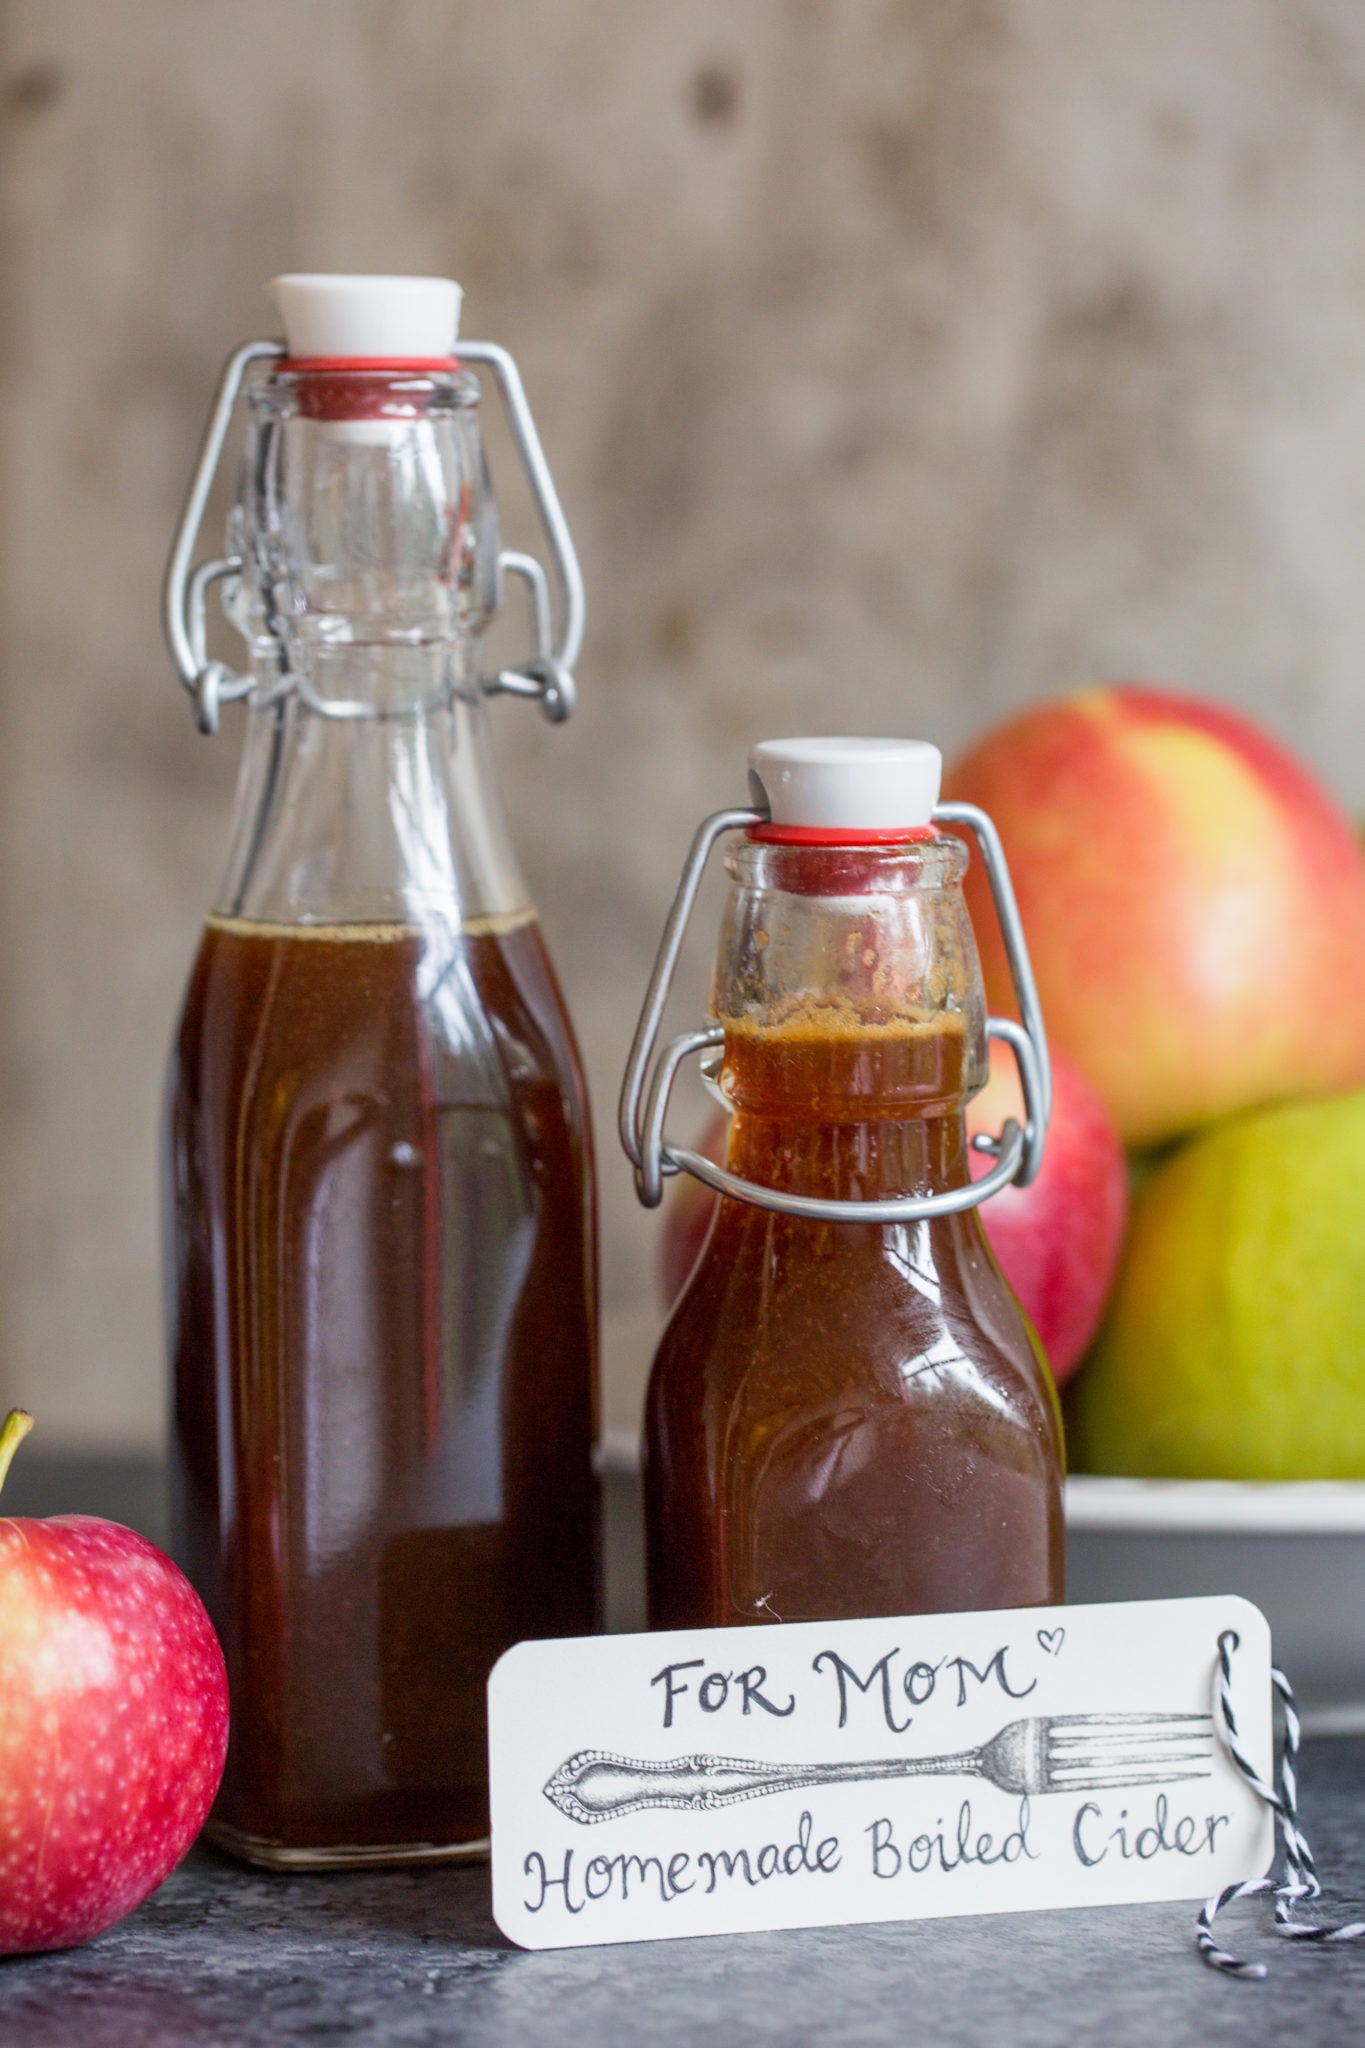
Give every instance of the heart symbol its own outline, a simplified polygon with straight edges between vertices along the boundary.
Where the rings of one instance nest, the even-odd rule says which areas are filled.
[[[1062,1626],[1054,1630],[1038,1629],[1037,1634],[1038,1643],[1047,1654],[1055,1657],[1063,1646],[1066,1631]]]

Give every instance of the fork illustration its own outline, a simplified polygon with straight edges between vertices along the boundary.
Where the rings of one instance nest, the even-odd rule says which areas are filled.
[[[1118,1789],[1208,1777],[1213,1750],[1211,1717],[1201,1714],[1119,1714],[1038,1717],[1013,1721],[980,1747],[933,1757],[905,1757],[806,1764],[771,1763],[698,1753],[661,1762],[642,1761],[601,1750],[581,1750],[561,1764],[543,1787],[544,1794],[563,1814],[581,1823],[597,1823],[650,1807],[708,1811],[774,1793],[829,1784],[955,1775],[980,1777],[1006,1793],[1024,1795]]]

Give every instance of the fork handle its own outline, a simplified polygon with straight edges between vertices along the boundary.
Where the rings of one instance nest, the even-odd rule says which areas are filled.
[[[928,1758],[897,1758],[805,1764],[774,1764],[699,1753],[662,1762],[643,1761],[598,1751],[585,1751],[565,1761],[544,1786],[545,1795],[567,1816],[586,1824],[649,1808],[681,1808],[706,1812],[772,1793],[829,1784],[929,1776],[982,1774],[980,1751],[967,1751]]]

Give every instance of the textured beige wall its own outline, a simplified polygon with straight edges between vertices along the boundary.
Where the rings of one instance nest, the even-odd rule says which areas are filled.
[[[1293,738],[1353,805],[1365,804],[1360,658],[1365,642],[1365,11],[1344,0],[964,0],[294,0],[4,0],[0,10],[2,537],[0,552],[0,1395],[24,1396],[56,1439],[152,1441],[162,1425],[154,1144],[162,1053],[226,834],[236,739],[197,740],[159,644],[155,585],[216,367],[231,342],[271,325],[260,282],[283,267],[452,271],[467,285],[468,324],[519,355],[583,552],[592,606],[579,718],[558,733],[509,703],[496,710],[510,802],[587,1051],[601,1128],[611,1421],[628,1423],[657,1315],[651,1287],[655,1224],[636,1210],[609,1118],[627,1038],[682,845],[702,810],[740,795],[745,744],[790,729],[922,731],[950,745],[1010,705],[1107,673],[1154,674],[1244,705]]]

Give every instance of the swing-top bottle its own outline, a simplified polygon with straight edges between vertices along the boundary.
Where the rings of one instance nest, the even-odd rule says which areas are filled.
[[[173,1055],[167,1124],[166,1227],[178,1546],[224,1642],[233,1701],[230,1757],[209,1831],[234,1852],[277,1867],[428,1859],[479,1850],[487,1834],[485,1679],[498,1654],[518,1638],[591,1630],[598,1618],[594,1442],[595,1252],[589,1135],[580,1069],[567,1018],[505,827],[488,757],[484,697],[498,683],[563,714],[573,685],[548,639],[547,588],[534,560],[503,556],[478,427],[479,384],[454,358],[459,289],[443,279],[280,279],[287,345],[249,345],[232,360],[169,573],[167,630],[205,729],[229,697],[245,696],[247,731],[227,868],[195,962]],[[188,574],[208,477],[239,382],[247,405],[246,445],[227,558]],[[568,592],[560,652],[573,659],[580,610],[572,551],[510,358],[478,343],[507,395]],[[489,679],[480,652],[508,566],[529,577],[542,621],[538,659]],[[250,651],[249,673],[237,679],[203,653],[202,592],[217,577]]]
[[[1038,1169],[1049,1100],[1046,1045],[1004,861],[988,819],[967,807],[938,805],[939,754],[922,742],[813,740],[765,743],[750,756],[754,809],[716,814],[699,833],[647,1001],[623,1100],[623,1134],[645,1201],[656,1200],[668,1171],[690,1170],[721,1191],[711,1230],[659,1345],[648,1392],[644,1450],[650,1622],[661,1627],[819,1620],[1053,1603],[1063,1592],[1062,1449],[1055,1393],[1037,1341],[989,1249],[977,1205],[997,1188]],[[726,833],[729,877],[707,1028],[673,1041],[645,1086],[662,1003],[706,849]],[[1026,1026],[987,1017],[976,948],[961,891],[969,832],[981,841],[1010,947]],[[672,1076],[684,1055],[708,1052],[730,1114],[725,1168],[666,1140],[663,1122]],[[964,1109],[987,1076],[987,1030],[1020,1058],[1029,1125],[1007,1124],[987,1177],[972,1183]]]

